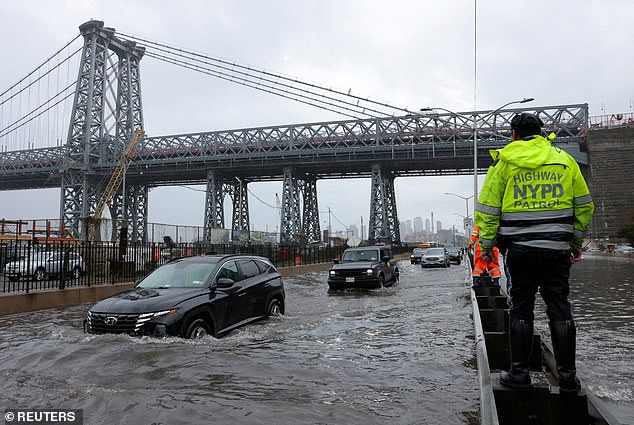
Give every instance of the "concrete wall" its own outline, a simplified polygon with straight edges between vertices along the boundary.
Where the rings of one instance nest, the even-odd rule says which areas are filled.
[[[0,294],[0,316],[43,309],[65,307],[87,303],[93,303],[130,288],[134,285],[133,281],[128,283],[110,284],[96,286],[86,287],[67,288],[62,290],[50,290],[36,291],[28,293],[16,293]],[[331,263],[308,265],[294,267],[282,267],[278,269],[283,276],[290,276],[303,273],[329,270]],[[326,287],[326,274],[324,274],[324,287]]]
[[[588,183],[595,206],[595,216],[590,230],[599,239],[603,239],[607,236],[612,242],[617,238],[616,233],[625,223],[628,215],[634,211],[634,127],[622,127],[609,129],[593,130],[589,131],[586,143],[589,158],[588,173]]]

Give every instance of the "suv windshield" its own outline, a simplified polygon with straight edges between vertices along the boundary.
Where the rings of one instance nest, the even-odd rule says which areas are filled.
[[[165,264],[157,269],[140,282],[136,287],[145,288],[155,288],[153,289],[176,287],[188,287],[192,288],[204,286],[208,281],[211,274],[217,264],[209,262],[175,261],[176,262]]]
[[[356,261],[378,261],[378,250],[355,250],[353,251],[347,251],[343,253],[342,261],[346,262],[347,261],[351,262]]]
[[[444,248],[429,248],[426,253],[426,255],[444,255]]]

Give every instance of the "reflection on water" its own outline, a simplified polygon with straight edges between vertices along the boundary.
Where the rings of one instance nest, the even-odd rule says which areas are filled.
[[[624,423],[634,424],[634,259],[620,256],[585,256],[583,261],[573,267],[571,282],[571,296],[574,301],[574,316],[578,325],[579,369],[583,375],[592,375],[592,381],[586,383],[598,396],[620,403],[618,418]]]
[[[616,417],[624,424],[634,424],[634,258],[620,256],[584,255],[582,261],[572,266],[570,283],[573,314],[577,327],[577,369],[585,384],[598,396],[611,403]],[[542,300],[538,297],[536,320],[538,328],[548,337],[549,333]]]
[[[88,305],[0,317],[0,380],[3,384],[1,408],[83,408],[87,424],[181,424],[202,423],[225,424],[478,424],[479,390],[475,368],[471,308],[465,284],[469,275],[463,265],[428,271],[401,261],[401,283],[385,290],[328,292],[325,272],[287,278],[287,315],[242,328],[224,338],[189,341],[177,338],[157,339],[110,335],[84,335],[80,326]],[[585,382],[600,396],[611,402],[617,416],[626,424],[633,416],[634,351],[632,289],[631,278],[634,262],[589,257],[573,267],[572,290],[575,317],[579,328],[579,370]]]

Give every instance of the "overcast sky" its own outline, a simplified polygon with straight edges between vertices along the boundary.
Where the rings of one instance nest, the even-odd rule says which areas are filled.
[[[474,28],[474,0],[353,1],[335,0],[239,1],[148,1],[10,0],[0,2],[3,65],[0,69],[0,91],[7,89],[79,33],[78,26],[94,18],[122,32],[268,70],[415,110],[435,106],[457,111],[494,109],[511,100],[534,96],[533,106],[589,103],[590,115],[632,112],[634,95],[632,72],[634,68],[634,4],[631,0],[569,1],[490,0],[477,2],[477,32]],[[141,61],[142,92],[146,132],[152,136],[345,119],[338,115],[210,77],[167,66],[148,57]],[[468,196],[473,192],[473,176],[450,177],[397,178],[395,187],[399,220],[435,216],[446,228],[459,227],[466,202],[445,192]],[[318,181],[318,197],[323,229],[326,225],[330,206],[333,231],[362,221],[368,226],[370,187],[369,179]],[[154,188],[149,195],[149,221],[203,226],[205,192],[186,188]],[[22,192],[0,191],[0,216],[10,219],[53,218],[59,217],[59,189]],[[266,204],[250,196],[252,230],[275,230],[280,222],[275,208],[275,193],[281,194],[282,182],[249,184],[249,190]]]

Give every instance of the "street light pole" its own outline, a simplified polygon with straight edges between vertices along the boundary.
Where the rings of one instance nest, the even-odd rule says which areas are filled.
[[[445,195],[451,195],[465,200],[466,211],[466,215],[465,218],[468,218],[469,216],[469,211],[468,200],[472,198],[475,195],[471,195],[467,197],[462,196],[454,193],[448,192],[444,192]]]
[[[476,115],[473,120],[474,126],[473,136],[474,156],[474,183],[473,198],[474,218],[478,203],[478,160],[477,139],[477,135],[478,129],[477,124],[478,120],[478,116]],[[512,101],[507,103],[488,113],[482,117],[482,121],[493,115],[497,112],[506,107],[515,104],[520,104],[530,102],[534,100],[534,98],[523,98],[525,99]]]
[[[474,169],[473,178],[474,181],[473,198],[474,218],[478,202],[478,151],[477,144],[478,122],[478,116],[474,115],[471,119],[473,123],[473,153],[474,157],[473,162]],[[481,120],[485,120],[492,115],[506,107],[515,104],[520,104],[530,102],[534,100],[534,98],[524,98],[522,99],[508,102],[482,116]],[[457,113],[445,108],[439,107],[431,108],[422,108],[420,112],[430,111],[435,109],[447,112],[447,113],[465,118],[468,118],[463,114]]]

